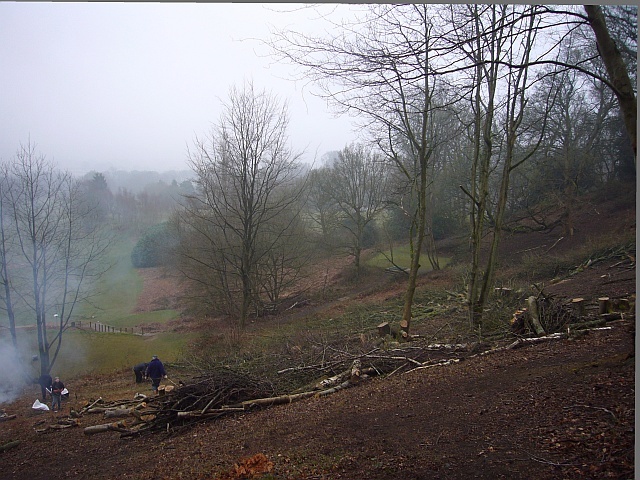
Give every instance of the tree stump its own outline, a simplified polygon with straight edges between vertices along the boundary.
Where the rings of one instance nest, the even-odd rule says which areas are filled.
[[[537,300],[535,296],[530,296],[527,300],[528,309],[527,310],[529,313],[530,319],[534,330],[537,335],[542,335],[546,333],[540,322],[538,310]]]
[[[600,297],[599,299],[598,297],[599,313],[601,315],[609,313],[610,313],[611,307],[610,298],[608,297]]]
[[[385,337],[386,335],[390,335],[391,331],[390,326],[388,322],[380,323],[377,327],[378,335],[381,337]]]
[[[573,308],[574,312],[579,316],[581,317],[585,315],[585,302],[584,298],[578,297],[579,298],[575,298],[571,301]]]

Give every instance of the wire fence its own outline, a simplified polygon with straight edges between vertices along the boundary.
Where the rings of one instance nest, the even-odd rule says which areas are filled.
[[[126,327],[117,327],[102,323],[103,322],[89,321],[75,321],[70,323],[71,328],[77,328],[83,330],[90,330],[103,333],[118,333],[140,335],[144,335],[145,333],[144,326]]]

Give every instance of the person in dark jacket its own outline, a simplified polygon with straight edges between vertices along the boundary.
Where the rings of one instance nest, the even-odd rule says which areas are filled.
[[[62,392],[65,387],[63,382],[61,382],[59,377],[56,377],[51,385],[52,407],[52,411],[55,412],[57,405],[57,410],[61,410],[61,402]]]
[[[136,383],[142,383],[144,377],[145,379],[146,377],[146,370],[149,364],[149,363],[145,362],[135,365],[133,368],[136,380]]]
[[[148,365],[146,371],[148,379],[149,377],[152,381],[152,389],[154,393],[157,393],[160,382],[162,378],[167,378],[166,372],[163,364],[155,354]]]
[[[41,389],[42,403],[46,403],[47,396],[47,392],[51,390],[52,381],[52,377],[47,374],[43,374],[36,380],[33,382],[40,385]]]

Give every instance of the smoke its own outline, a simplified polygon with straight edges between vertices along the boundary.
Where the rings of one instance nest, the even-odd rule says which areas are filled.
[[[19,395],[32,376],[20,359],[19,352],[8,339],[0,338],[0,365],[2,369],[2,379],[0,382],[0,405],[14,401]]]

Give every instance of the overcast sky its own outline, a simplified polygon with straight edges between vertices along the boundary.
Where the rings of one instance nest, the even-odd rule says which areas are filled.
[[[305,32],[318,32],[325,27],[314,12],[294,4],[166,3],[58,3],[0,2],[0,161],[13,158],[20,144],[35,143],[39,153],[75,174],[113,169],[162,171],[187,168],[186,152],[196,135],[203,136],[219,118],[221,100],[227,100],[230,87],[251,79],[257,89],[265,88],[289,103],[290,123],[289,138],[294,149],[307,151],[305,158],[309,162],[329,151],[341,149],[356,138],[349,118],[335,118],[322,99],[312,96],[313,86],[288,80],[293,67],[273,63],[266,48],[255,39],[267,39],[270,30],[288,27]],[[341,6],[338,10],[348,15],[348,6]]]

